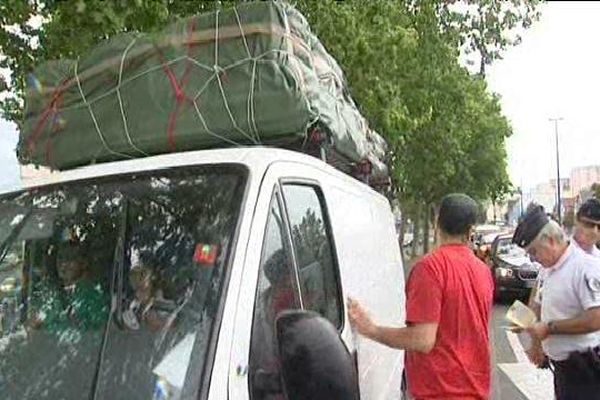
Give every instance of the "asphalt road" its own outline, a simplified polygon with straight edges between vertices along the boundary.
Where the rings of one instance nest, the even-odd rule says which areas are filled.
[[[512,363],[517,362],[516,358],[506,336],[506,333],[502,327],[506,325],[504,318],[509,305],[509,301],[505,301],[494,305],[490,330],[490,339],[493,347],[492,360],[493,364],[492,387],[492,400],[527,400],[505,374],[498,367],[498,363]]]

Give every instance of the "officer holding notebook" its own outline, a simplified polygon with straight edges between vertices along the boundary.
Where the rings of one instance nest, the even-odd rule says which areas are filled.
[[[541,320],[529,326],[527,330],[534,342],[534,348],[545,353],[554,369],[555,378],[554,383],[557,400],[574,399],[600,399],[600,260],[586,253],[573,243],[569,243],[563,230],[556,222],[549,220],[540,206],[529,210],[517,228],[513,237],[513,242],[525,249],[533,259],[541,264],[545,270],[544,288],[541,298]],[[533,357],[529,356],[534,360],[540,360],[544,357]]]
[[[600,249],[595,245],[600,242],[600,200],[593,198],[583,203],[577,212],[574,232],[573,237],[573,243],[589,254],[600,259]],[[541,269],[537,280],[536,285],[532,291],[529,301],[529,306],[539,317],[540,313],[541,297],[541,293],[543,286],[543,282],[546,271]]]

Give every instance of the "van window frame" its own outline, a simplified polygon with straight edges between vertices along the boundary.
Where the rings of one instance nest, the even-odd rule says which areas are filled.
[[[299,268],[296,258],[296,251],[291,234],[291,226],[288,209],[287,201],[285,197],[284,188],[285,185],[299,186],[305,186],[314,189],[320,204],[326,231],[331,247],[331,255],[332,257],[336,288],[338,293],[338,300],[339,306],[338,315],[340,323],[334,328],[341,334],[345,328],[346,322],[344,309],[343,288],[341,282],[341,274],[339,264],[339,258],[337,252],[337,248],[332,228],[330,215],[327,202],[320,182],[314,179],[293,177],[283,177],[278,180],[279,188],[284,205],[284,211],[288,232],[289,239],[291,243],[292,254],[294,261],[294,267],[298,282],[300,286],[299,276]],[[302,289],[299,285],[300,293],[302,297]],[[304,311],[304,303],[302,302],[302,308]]]
[[[267,217],[264,221],[264,226],[262,229],[263,235],[259,259],[258,275],[255,282],[251,324],[250,325],[250,339],[248,343],[248,386],[247,386],[249,398],[252,398],[253,388],[254,382],[252,378],[252,362],[255,327],[257,315],[257,302],[259,298],[261,274],[264,260],[264,256],[267,244],[267,236],[273,216],[272,209],[276,206],[282,219],[281,221],[283,230],[282,235],[282,244],[288,249],[287,254],[291,270],[292,268],[294,290],[298,300],[299,310],[304,310],[299,274],[290,229],[283,197],[282,189],[276,181],[272,188],[268,205]],[[275,353],[278,350],[274,349]]]

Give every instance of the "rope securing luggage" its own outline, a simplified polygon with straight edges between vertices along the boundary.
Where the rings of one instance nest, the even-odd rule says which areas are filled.
[[[229,9],[191,17],[173,24],[157,34],[123,34],[101,44],[77,60],[50,61],[38,67],[27,79],[26,112],[18,147],[20,163],[41,165],[60,170],[96,163],[143,157],[172,152],[251,145],[269,145],[304,150],[310,148],[311,135],[317,132],[325,136],[318,144],[327,149],[319,152],[322,157],[342,160],[349,169],[368,162],[375,175],[383,176],[388,173],[384,161],[387,150],[386,142],[369,127],[349,95],[342,71],[310,29],[304,17],[289,4],[281,2],[250,2]]]

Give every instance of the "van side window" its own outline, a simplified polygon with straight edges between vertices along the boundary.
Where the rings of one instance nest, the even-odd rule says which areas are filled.
[[[282,215],[277,196],[273,195],[266,229],[261,258],[252,332],[250,359],[250,381],[252,400],[270,400],[279,399],[282,392],[279,382],[279,365],[277,353],[274,322],[277,315],[283,310],[300,308],[299,295],[291,256],[286,235],[285,222]]]
[[[334,254],[334,247],[330,227],[322,194],[318,187],[298,184],[284,184],[283,191],[291,227],[292,240],[296,257],[303,305],[305,309],[316,311],[333,323],[337,328],[341,328],[341,294],[338,277],[338,270]]]

